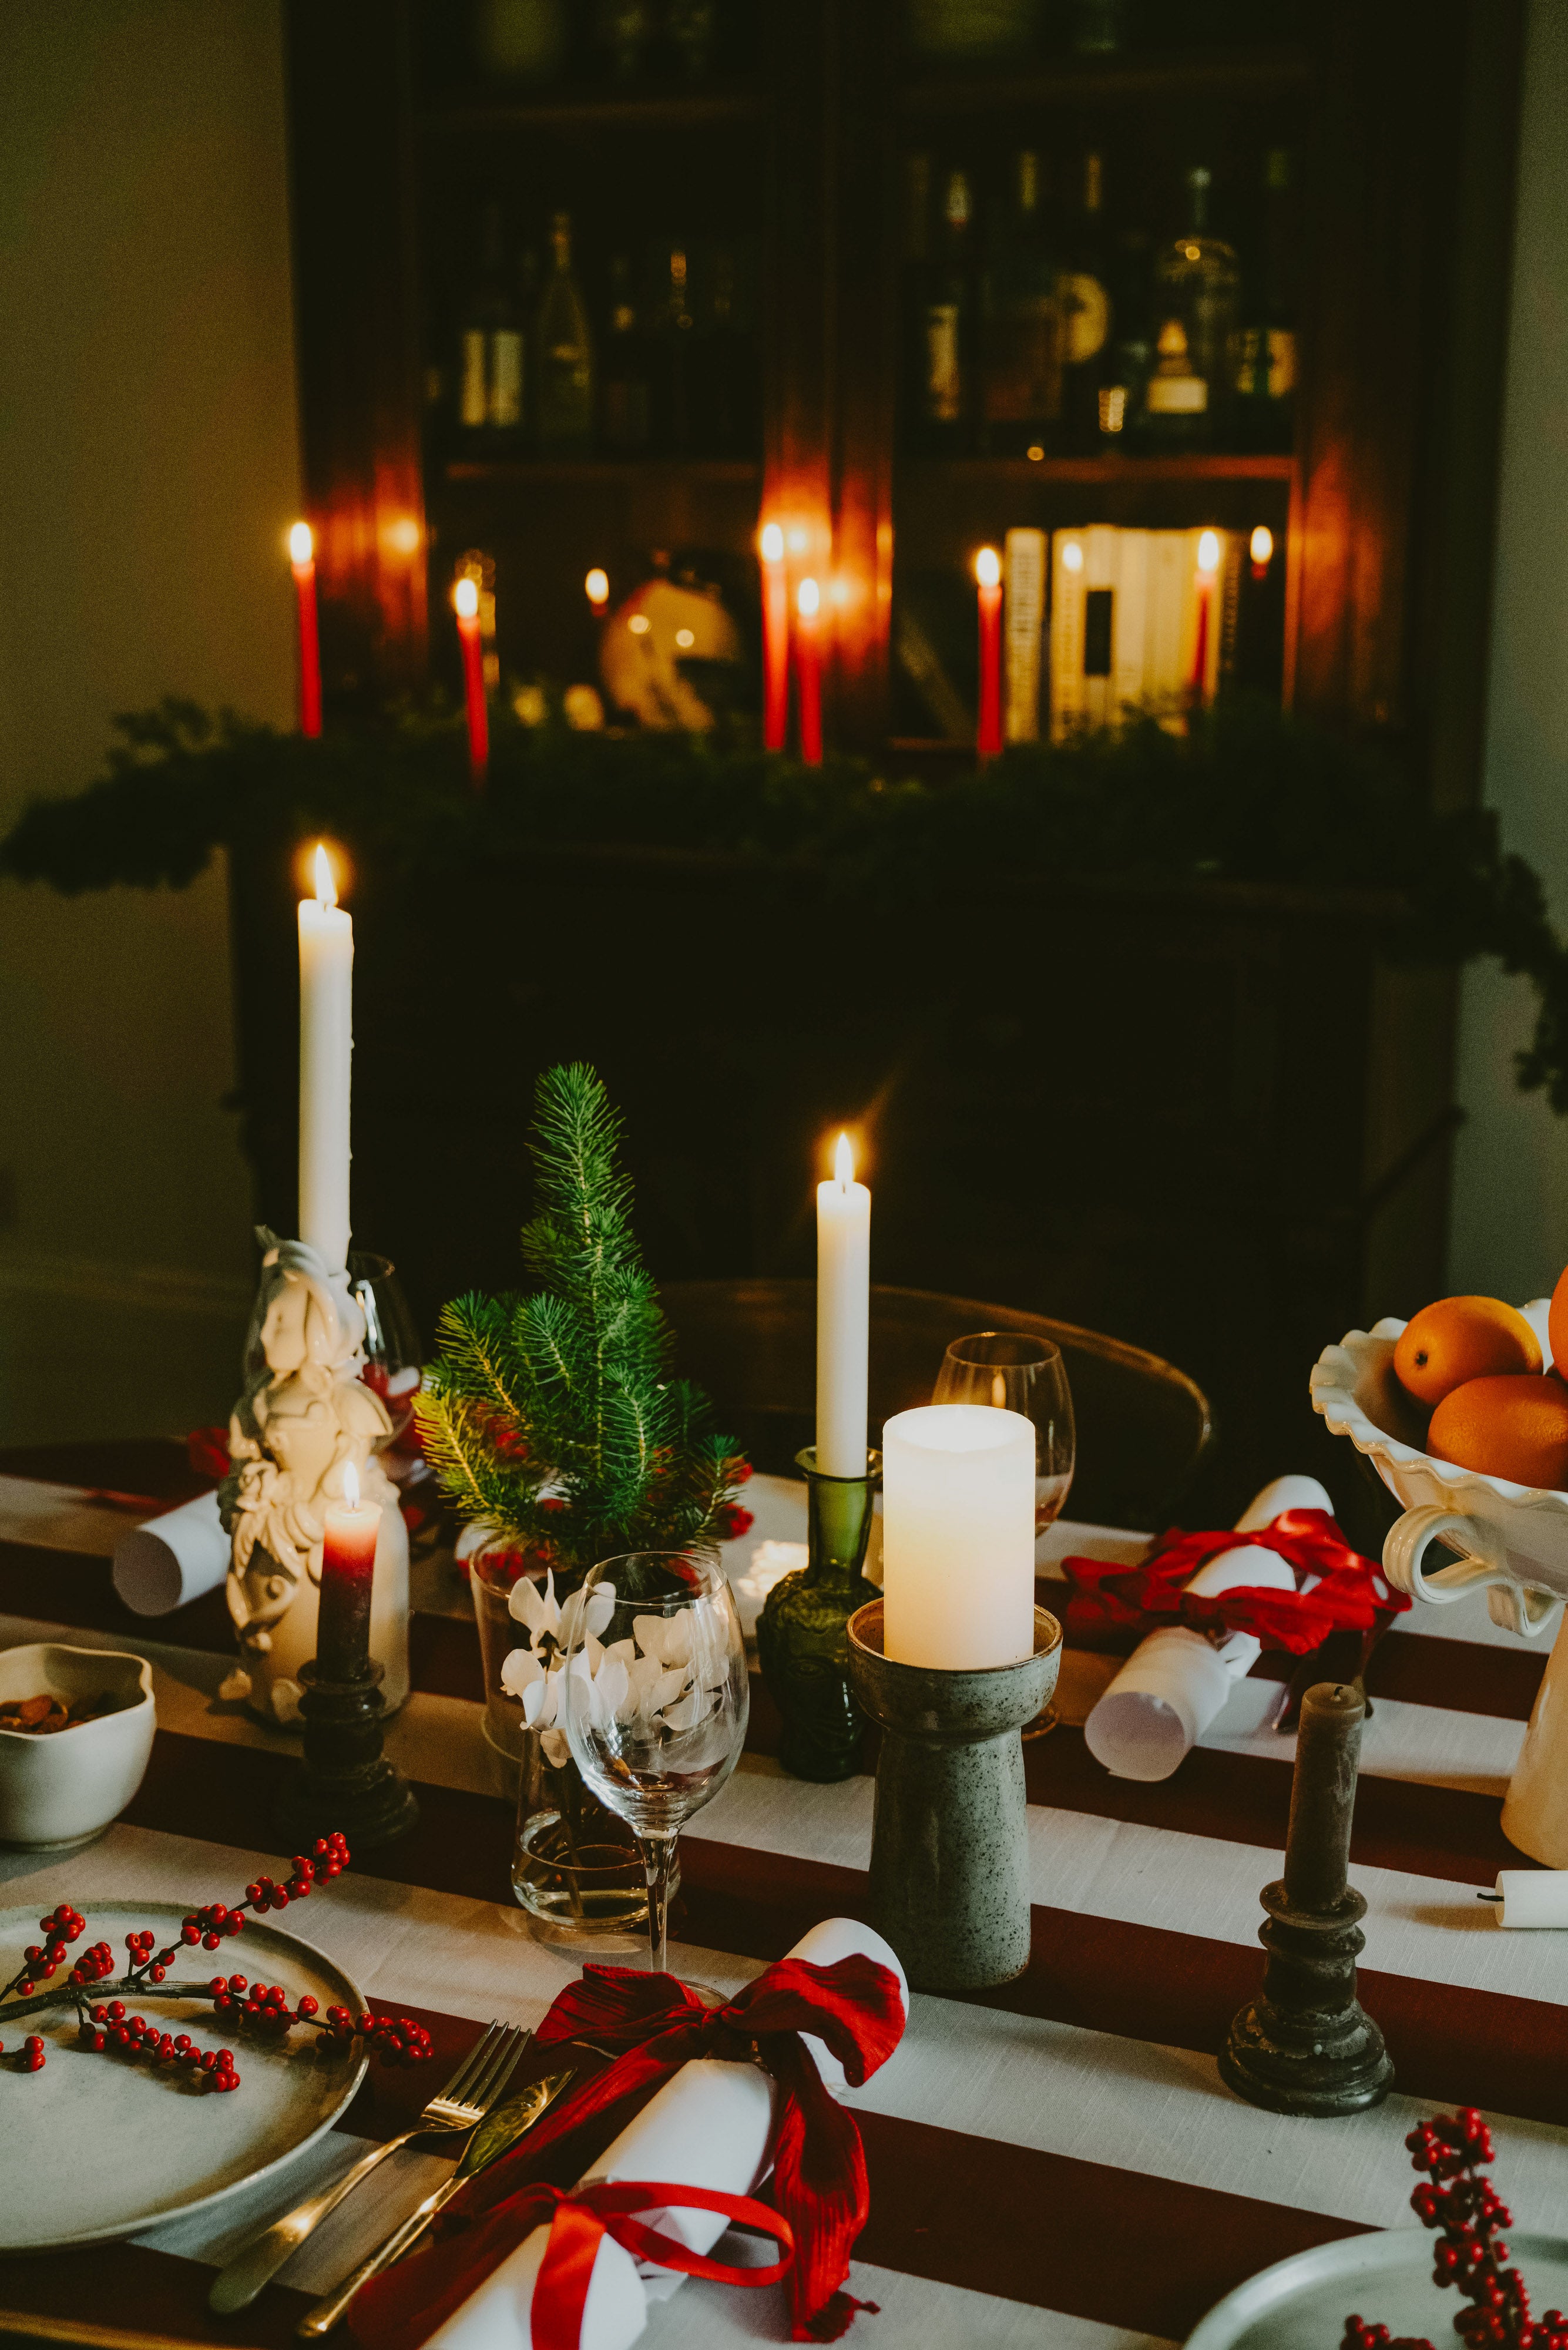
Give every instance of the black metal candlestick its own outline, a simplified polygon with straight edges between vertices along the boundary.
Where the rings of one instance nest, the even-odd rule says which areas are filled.
[[[351,1850],[374,1848],[409,1831],[418,1824],[419,1807],[409,1783],[383,1754],[383,1668],[368,1654],[375,1547],[380,1511],[327,1512],[317,1627],[317,1657],[300,1669],[304,1758],[299,1771],[290,1775],[279,1801],[279,1819],[290,1846],[304,1846],[336,1828],[343,1831]]]
[[[1356,1999],[1356,1959],[1366,1941],[1358,1925],[1367,1904],[1348,1882],[1348,1853],[1366,1700],[1355,1685],[1322,1683],[1308,1690],[1302,1704],[1283,1878],[1264,1887],[1261,1900],[1270,1918],[1259,1932],[1267,1955],[1262,1995],[1236,2016],[1219,2067],[1229,2087],[1256,2106],[1288,2115],[1340,2115],[1366,2109],[1386,2098],[1395,2076],[1381,2033]]]

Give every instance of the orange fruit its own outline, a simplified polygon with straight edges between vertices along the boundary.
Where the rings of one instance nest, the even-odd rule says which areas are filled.
[[[1407,1391],[1428,1407],[1437,1405],[1459,1386],[1493,1376],[1539,1374],[1542,1367],[1541,1348],[1528,1323],[1514,1308],[1489,1296],[1457,1296],[1434,1303],[1415,1315],[1396,1344],[1394,1373]],[[1564,1300],[1564,1338],[1568,1341],[1568,1301]]]
[[[1559,1371],[1568,1378],[1568,1270],[1558,1280],[1552,1297],[1548,1323],[1549,1342],[1552,1363]]]
[[[1508,1374],[1481,1377],[1463,1383],[1444,1398],[1433,1413],[1427,1438],[1427,1451],[1434,1457],[1475,1471],[1540,1489],[1568,1490],[1568,1382],[1554,1372],[1536,1380]]]

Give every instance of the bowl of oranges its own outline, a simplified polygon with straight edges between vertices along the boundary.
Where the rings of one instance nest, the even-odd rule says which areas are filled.
[[[1384,1564],[1391,1583],[1419,1598],[1442,1603],[1485,1586],[1493,1619],[1525,1635],[1538,1634],[1568,1592],[1568,1273],[1552,1296],[1518,1308],[1489,1296],[1458,1296],[1435,1302],[1407,1322],[1387,1318],[1324,1349],[1311,1377],[1312,1400],[1333,1433],[1346,1436],[1368,1460],[1405,1509],[1385,1543]],[[1421,1561],[1434,1540],[1459,1557],[1428,1575]]]

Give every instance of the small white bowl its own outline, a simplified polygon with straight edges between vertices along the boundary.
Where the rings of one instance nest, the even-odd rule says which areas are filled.
[[[151,1666],[143,1659],[122,1651],[98,1651],[54,1643],[38,1643],[0,1650],[0,1700],[14,1700],[48,1692],[65,1701],[110,1694],[115,1710],[47,1736],[0,1729],[0,1845],[53,1850],[84,1843],[101,1833],[131,1801],[147,1770],[156,1724]]]

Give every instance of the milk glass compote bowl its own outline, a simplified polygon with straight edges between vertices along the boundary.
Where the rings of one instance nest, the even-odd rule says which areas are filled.
[[[701,1552],[643,1551],[608,1558],[593,1567],[585,1582],[567,1650],[562,1718],[574,1759],[592,1794],[627,1822],[637,1839],[646,1875],[651,1968],[665,1971],[668,1888],[681,1824],[717,1794],[734,1769],[743,1746],[749,1712],[749,1683],[742,1628],[727,1579],[717,1562]]]

